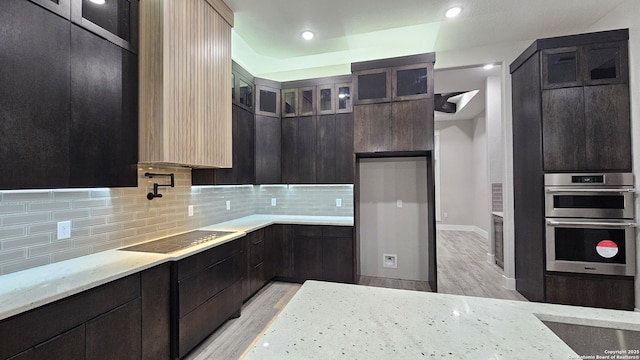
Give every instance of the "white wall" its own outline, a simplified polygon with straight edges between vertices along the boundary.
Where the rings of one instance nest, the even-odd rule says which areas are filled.
[[[502,130],[502,118],[501,107],[502,103],[501,94],[501,78],[497,77],[488,77],[486,83],[485,108],[487,127],[487,134],[489,183],[502,183],[504,178],[504,144]]]
[[[360,253],[361,275],[368,276],[411,280],[428,281],[428,225],[427,186],[427,167],[426,158],[399,158],[359,159],[359,187],[358,225],[360,241]],[[384,253],[397,255],[397,269],[386,268],[382,267],[382,257]],[[397,207],[397,200],[402,200],[402,208]]]
[[[640,69],[637,67],[640,62],[640,5],[637,0],[628,0],[588,29],[589,32],[594,31],[610,30],[620,28],[629,28],[630,35],[629,46],[629,66],[630,86],[631,116],[633,159],[633,165],[636,189],[640,189],[640,74]],[[636,311],[640,311],[640,276],[636,276],[635,289]],[[640,199],[636,194],[636,222],[640,222]],[[640,247],[637,246],[636,253],[636,267],[638,270],[640,263]],[[636,243],[640,244],[640,231],[637,231],[636,236],[637,236]]]
[[[436,122],[435,128],[440,131],[440,203],[441,215],[440,228],[473,230],[485,237],[490,228],[490,216],[489,209],[490,194],[487,173],[487,144],[486,121],[483,116],[472,120],[442,121]]]

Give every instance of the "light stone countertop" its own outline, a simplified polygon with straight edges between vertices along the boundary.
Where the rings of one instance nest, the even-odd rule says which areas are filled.
[[[234,233],[212,241],[168,254],[161,254],[116,250],[110,250],[0,276],[0,320],[81,292],[169,261],[175,261],[244,236],[249,232],[274,224],[328,225],[341,226],[353,226],[353,217],[321,216],[257,215],[252,215],[241,218],[201,228],[197,230],[219,230],[234,231]]]
[[[307,281],[247,353],[245,359],[477,359],[562,359],[578,359],[577,354],[544,325],[541,320],[636,330],[640,330],[640,313],[582,307],[483,298],[312,281]],[[639,345],[628,344],[630,349],[637,349]]]

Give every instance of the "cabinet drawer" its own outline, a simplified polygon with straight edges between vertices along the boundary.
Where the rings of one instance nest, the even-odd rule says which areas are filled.
[[[263,262],[264,258],[265,243],[264,241],[260,241],[260,242],[252,244],[251,243],[250,256],[250,265],[253,266],[257,265]]]
[[[308,225],[295,225],[294,228],[294,235],[298,236],[302,236],[315,237],[322,236],[322,226]]]
[[[352,238],[353,236],[353,227],[351,226],[325,226],[322,230],[324,236],[327,237],[339,237]]]
[[[179,330],[177,355],[181,358],[194,348],[194,347],[215,330],[240,309],[242,304],[241,291],[241,282],[238,281],[194,310],[178,322]]]
[[[83,324],[75,328],[56,337],[8,359],[9,360],[55,360],[78,359],[84,359],[85,353],[85,325]]]
[[[224,259],[229,258],[235,253],[240,252],[240,241],[235,240],[207,250],[184,259],[176,263],[177,266],[178,280],[181,280],[203,270],[208,268],[212,265],[217,263]]]
[[[222,260],[207,269],[196,275],[178,282],[179,312],[178,317],[182,318],[197,307],[204,303],[210,298],[222,291],[241,278],[241,268],[240,253],[231,258]]]
[[[133,360],[140,359],[141,353],[141,325],[140,321],[141,303],[140,299],[136,299],[94,319],[86,323],[86,355],[85,359],[89,360],[110,359],[129,359]]]

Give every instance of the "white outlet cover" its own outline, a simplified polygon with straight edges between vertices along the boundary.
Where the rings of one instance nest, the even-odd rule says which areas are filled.
[[[397,208],[401,208],[403,207],[403,203],[402,200],[397,200],[396,204],[397,206]]]
[[[226,203],[226,210],[230,210],[231,206],[231,204],[230,200],[227,200]]]
[[[271,206],[276,206],[277,202],[276,198],[271,198]]]
[[[66,239],[71,237],[71,221],[62,221],[57,223],[57,238],[58,240],[62,239]]]
[[[342,207],[342,199],[340,198],[336,198],[336,207]]]
[[[194,215],[194,209],[193,205],[189,205],[188,208],[188,216],[190,217]]]

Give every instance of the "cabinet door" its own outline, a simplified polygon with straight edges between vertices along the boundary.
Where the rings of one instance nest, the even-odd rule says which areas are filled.
[[[392,92],[394,101],[409,100],[413,100],[423,98],[433,98],[433,63],[425,63],[423,64],[403,66],[392,69]]]
[[[560,171],[585,171],[588,167],[586,160],[584,97],[582,87],[544,90],[542,96],[543,159],[545,172]]]
[[[336,167],[337,151],[336,144],[337,140],[336,123],[336,115],[318,115],[316,138],[317,159],[316,160],[316,182],[322,184],[330,184],[336,182]]]
[[[317,115],[333,114],[335,112],[334,91],[334,87],[331,85],[318,85],[317,88],[318,97],[317,95]]]
[[[117,45],[134,53],[137,53],[138,45],[138,0],[120,0],[106,1],[101,4],[92,0],[71,0],[71,20],[76,24],[100,36]]]
[[[381,102],[387,102],[391,100],[391,69],[377,69],[375,70],[367,70],[354,73],[354,86],[355,104],[369,104]]]
[[[213,181],[210,185],[233,185],[238,183],[238,167],[240,146],[239,119],[239,114],[241,110],[238,106],[232,106],[232,168],[204,169],[195,169],[191,171],[197,174],[193,175],[192,182],[203,178],[203,174],[212,173]],[[198,182],[199,185],[206,185],[201,182]]]
[[[355,162],[354,151],[354,138],[353,113],[345,113],[343,114],[337,114],[335,122],[336,126],[336,131],[335,150],[336,154],[335,173],[336,173],[335,182],[341,184],[353,184],[354,180],[354,166]]]
[[[233,162],[233,166],[237,167],[237,184],[253,184],[255,180],[255,127],[254,115],[249,111],[240,108],[238,109],[237,130],[237,137],[234,132],[233,141],[234,148],[237,142],[237,151],[234,155]]]
[[[422,100],[394,102],[392,105],[391,123],[385,129],[392,134],[392,141],[391,150],[396,151],[424,151],[433,150],[434,117],[434,104],[432,98],[422,99]],[[383,128],[377,130],[378,132],[386,130]]]
[[[85,359],[85,326],[83,324],[34,347],[8,359],[9,360],[50,360]]]
[[[282,108],[281,113],[283,117],[293,117],[297,116],[299,112],[297,106],[298,108],[298,89],[283,89],[281,94],[282,102]]]
[[[35,3],[54,13],[63,17],[70,20],[70,0],[29,0]]]
[[[269,238],[272,244],[268,248],[270,252],[267,261],[272,268],[273,276],[285,278],[293,278],[293,250],[292,225],[277,225],[271,225],[267,230],[265,236]]]
[[[632,167],[631,135],[630,120],[629,90],[627,84],[591,86],[584,88],[585,102],[586,158],[588,170],[593,171],[610,171],[614,170],[625,171],[631,171]]]
[[[72,25],[71,34],[71,132],[70,141],[71,183],[72,187],[108,187],[137,186],[138,132],[138,73],[137,56],[79,27]]]
[[[591,276],[578,276],[571,274],[565,275],[549,274],[545,276],[546,287],[545,285],[546,302],[569,305],[596,307],[623,310],[634,310],[634,292],[633,277]],[[615,294],[615,296],[606,296],[606,294]]]
[[[294,278],[302,281],[307,280],[318,280],[322,279],[322,235],[320,226],[296,226],[294,230],[293,250],[294,256]]]
[[[256,85],[256,115],[272,116],[276,117],[280,117],[280,90],[262,85]]]
[[[86,323],[86,359],[90,360],[95,359],[140,359],[141,355],[141,331],[140,316],[141,310],[140,299],[136,299],[125,304]]]
[[[297,159],[298,155],[297,153],[299,137],[297,136],[298,122],[297,118],[282,118],[282,161],[281,165],[282,175],[282,182],[287,184],[299,182],[298,178]]]
[[[170,352],[170,305],[171,294],[170,263],[164,263],[153,268],[146,270],[141,273],[141,332],[142,336],[141,347],[142,355],[141,359],[146,360],[167,359]]]
[[[353,270],[354,266],[353,245],[353,237],[324,237],[322,245],[322,276],[323,280],[350,283],[354,282]]]
[[[0,189],[68,187],[69,183],[69,170],[70,66],[70,26],[68,21],[30,2],[22,0],[1,0],[0,5],[0,87],[0,121],[3,136],[0,145]]]
[[[281,121],[279,118],[256,115],[255,122],[255,184],[276,184],[281,182],[281,168],[282,134]]]
[[[298,183],[316,183],[316,158],[317,154],[316,145],[316,130],[317,116],[298,117],[298,131],[297,135],[299,139],[297,145],[297,170],[299,174],[297,177]]]
[[[585,85],[596,85],[620,83],[624,83],[628,82],[628,48],[627,41],[588,45],[582,48],[582,55],[584,59],[583,66],[584,67]]]
[[[354,149],[356,153],[360,153],[384,151],[392,151],[393,136],[390,130],[391,114],[391,103],[386,103],[382,104],[377,104],[354,106]]]
[[[336,84],[335,89],[337,95],[336,108],[336,113],[348,113],[352,112],[352,99],[351,94],[352,92],[351,87],[351,83],[343,83],[341,84]]]
[[[542,71],[543,89],[549,89],[579,86],[583,85],[583,77],[580,57],[579,52],[577,47],[568,47],[564,48],[551,49],[542,51]]]
[[[315,96],[315,87],[305,87],[299,89],[299,102],[298,111],[300,116],[304,116],[315,115],[316,111],[315,107],[316,103]]]

